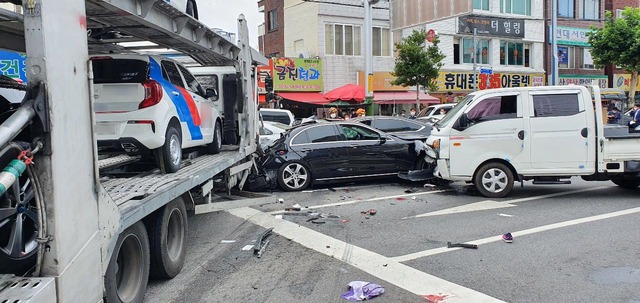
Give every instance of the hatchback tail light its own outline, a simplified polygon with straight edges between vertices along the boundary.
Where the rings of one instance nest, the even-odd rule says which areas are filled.
[[[139,109],[141,109],[153,106],[159,103],[163,96],[163,90],[161,85],[157,81],[153,80],[147,80],[142,83],[144,88],[145,96],[143,101],[139,105]]]

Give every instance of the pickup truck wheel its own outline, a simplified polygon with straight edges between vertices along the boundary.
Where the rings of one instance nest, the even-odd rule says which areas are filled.
[[[186,255],[187,219],[187,214],[183,199],[179,197],[163,207],[154,220],[147,225],[150,237],[150,247],[151,251],[150,268],[150,277],[156,279],[169,279],[175,277],[181,270],[184,264]]]
[[[640,178],[634,177],[617,177],[611,179],[613,183],[623,188],[628,189],[634,189],[640,186]]]
[[[179,130],[175,126],[169,125],[166,132],[165,138],[165,142],[163,146],[155,150],[156,159],[161,172],[164,173],[173,173],[179,170],[181,162],[182,157],[182,153],[181,136]]]
[[[500,198],[505,196],[513,189],[514,179],[512,171],[505,165],[501,163],[493,162],[484,165],[478,170],[474,178],[474,184],[483,196],[490,198]]]
[[[207,145],[207,152],[211,153],[212,154],[216,154],[220,153],[222,146],[222,128],[220,124],[221,123],[215,122],[213,142]]]
[[[309,185],[311,181],[311,177],[310,170],[303,164],[299,162],[290,162],[281,166],[278,172],[278,182],[281,188],[286,191],[300,191],[305,189]]]
[[[142,303],[144,298],[148,281],[150,252],[149,251],[149,241],[146,229],[142,222],[137,222],[119,235],[114,251],[112,255],[104,278],[105,284],[105,300],[109,303]]]

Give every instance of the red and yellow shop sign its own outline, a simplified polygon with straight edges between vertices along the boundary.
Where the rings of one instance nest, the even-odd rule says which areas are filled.
[[[482,74],[478,75],[478,90],[498,88],[518,87],[539,86],[545,85],[545,74],[541,73],[529,74],[531,73],[495,73],[490,75]],[[451,72],[441,71],[437,80],[438,92],[468,92],[474,90],[474,72]]]

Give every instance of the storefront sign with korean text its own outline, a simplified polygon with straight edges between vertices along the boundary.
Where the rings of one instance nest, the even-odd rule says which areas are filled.
[[[587,33],[592,31],[588,28],[574,28],[570,27],[558,26],[556,30],[556,34],[557,44],[564,45],[584,46],[589,47]],[[549,37],[549,41],[551,41],[551,28],[549,25],[548,29]]]
[[[518,87],[541,86],[545,84],[545,75],[542,73],[531,74],[523,73],[502,73],[494,71],[492,75],[484,74],[478,74],[478,89],[480,90],[497,88]],[[438,92],[468,92],[474,90],[474,72],[441,72],[437,81],[438,88]]]
[[[597,85],[601,88],[608,88],[608,76],[584,76],[578,75],[566,76],[560,75],[558,81],[559,79],[559,85],[579,85],[586,86]]]
[[[0,50],[0,75],[7,76],[19,82],[25,83],[27,82],[26,71],[26,55],[18,53],[2,50]]]
[[[525,34],[525,25],[524,20],[499,18],[479,16],[464,16],[458,18],[458,33],[473,35],[474,27],[477,31],[477,35],[488,36],[511,37],[524,38]]]
[[[322,91],[322,63],[320,59],[290,58],[273,58],[273,68],[274,90],[277,91]]]
[[[391,82],[397,78],[389,72],[373,72],[372,90],[375,92],[378,91],[406,91],[410,88],[402,86],[392,85]],[[364,87],[364,72],[358,70],[357,74],[358,78],[358,84]]]
[[[631,74],[614,74],[613,79],[613,88],[616,88],[625,91],[630,91],[631,85]],[[639,80],[637,86],[636,90],[640,92],[640,82]]]

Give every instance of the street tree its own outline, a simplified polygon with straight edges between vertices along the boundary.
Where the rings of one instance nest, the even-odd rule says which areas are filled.
[[[616,65],[621,67],[627,72],[631,74],[631,79],[629,97],[629,105],[633,104],[634,99],[638,82],[638,73],[640,69],[640,8],[628,7],[622,11],[622,18],[614,18],[611,11],[607,11],[603,28],[598,28],[592,27],[592,31],[588,35],[588,40],[592,47],[591,52],[595,65],[601,68],[606,65]]]
[[[436,81],[438,77],[440,69],[443,65],[442,61],[445,57],[438,47],[439,40],[436,36],[431,43],[427,42],[427,34],[425,30],[414,30],[412,34],[401,41],[395,44],[397,55],[394,70],[391,74],[397,78],[391,82],[392,85],[408,86],[416,86],[416,109],[419,109],[419,95],[420,87],[423,87],[427,92],[434,91],[438,89]]]

